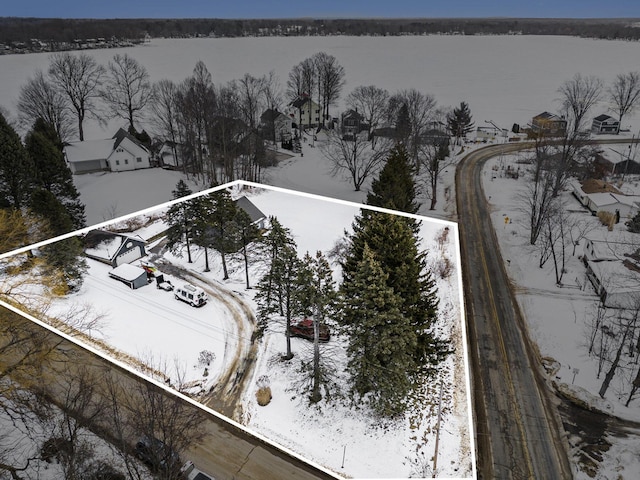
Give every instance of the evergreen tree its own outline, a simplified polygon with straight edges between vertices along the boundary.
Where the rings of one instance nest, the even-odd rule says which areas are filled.
[[[182,201],[171,206],[167,211],[165,220],[169,227],[167,230],[167,245],[172,251],[177,252],[184,239],[187,251],[188,259],[188,263],[192,263],[190,244],[193,233],[194,213],[193,203],[189,201]],[[193,193],[182,179],[176,184],[176,190],[172,191],[173,199],[180,199]]]
[[[474,123],[467,103],[465,102],[461,102],[460,106],[454,109],[447,117],[447,126],[452,135],[456,138],[458,144],[460,138],[464,137],[473,130]]]
[[[296,291],[296,304],[301,314],[312,318],[314,330],[314,352],[312,372],[312,384],[311,401],[316,403],[322,399],[320,388],[325,376],[321,364],[319,343],[320,325],[328,314],[334,310],[336,297],[335,284],[333,280],[333,273],[328,261],[321,251],[317,251],[314,258],[307,252],[303,258],[297,273],[296,282],[298,287]]]
[[[248,250],[248,246],[259,239],[261,234],[259,229],[252,221],[249,215],[245,210],[238,208],[234,219],[234,223],[238,231],[239,235],[238,234],[242,254],[243,262],[245,266],[245,272],[246,288],[250,289],[249,267],[250,261]]]
[[[401,312],[403,301],[388,284],[388,275],[377,260],[373,251],[365,244],[362,257],[357,263],[353,274],[341,284],[341,318],[343,323],[349,326],[350,339],[348,347],[349,367],[352,377],[351,391],[356,399],[367,399],[374,410],[381,416],[391,417],[401,414],[405,409],[407,397],[412,385],[412,373],[416,366],[412,353],[416,346],[416,337],[408,318]]]
[[[349,239],[349,245],[346,257],[343,261],[343,281],[351,281],[357,269],[366,245],[372,252],[387,276],[387,284],[401,299],[400,309],[411,325],[416,336],[415,349],[412,353],[416,362],[420,367],[420,372],[427,373],[448,353],[447,345],[432,335],[432,327],[437,317],[437,308],[438,302],[435,281],[426,265],[425,253],[418,251],[418,240],[410,225],[402,217],[370,211],[357,218],[353,225],[353,233]]]
[[[87,268],[86,262],[83,256],[83,248],[82,243],[78,237],[71,237],[50,244],[41,248],[49,273],[55,270],[59,272],[61,281],[57,286],[57,292],[63,294],[70,290],[76,290],[81,286],[84,274]],[[53,237],[72,231],[73,222],[64,205],[49,191],[45,189],[36,189],[31,196],[30,208],[33,213],[42,218],[46,219],[49,229],[48,234]]]
[[[638,212],[635,216],[628,221],[625,224],[630,232],[636,233],[640,233],[640,212]]]
[[[403,103],[399,109],[397,115],[395,126],[397,139],[398,142],[406,145],[408,141],[411,134],[411,124],[408,107],[407,103]]]
[[[232,200],[228,191],[224,190],[220,190],[209,195],[213,204],[206,220],[211,228],[211,246],[220,253],[223,269],[223,280],[229,279],[226,257],[227,254],[237,251],[239,244],[238,231],[235,227],[234,222],[238,209],[237,204]]]
[[[62,144],[55,130],[42,119],[38,119],[35,123],[32,130],[25,139],[25,146],[33,171],[32,176],[35,186],[45,189],[52,193],[66,208],[72,221],[72,229],[79,229],[86,226],[84,206],[80,200],[80,196],[73,182],[72,174],[65,161],[62,149]]]
[[[210,271],[208,252],[209,247],[212,245],[212,230],[211,219],[214,215],[215,205],[214,199],[211,195],[207,195],[191,199],[191,213],[193,217],[192,238],[192,243],[203,248],[205,256],[205,273]]]
[[[4,116],[0,112],[0,205],[5,207],[9,206],[19,209],[27,203],[29,191],[31,187],[31,180],[32,168],[29,163],[29,159],[20,138],[13,128],[8,124]]]
[[[413,175],[414,171],[413,167],[409,162],[405,148],[401,145],[397,145],[391,151],[385,165],[379,173],[377,178],[373,180],[369,194],[368,192],[366,203],[369,205],[392,209],[414,214],[418,212],[419,205],[416,201],[416,188]]]

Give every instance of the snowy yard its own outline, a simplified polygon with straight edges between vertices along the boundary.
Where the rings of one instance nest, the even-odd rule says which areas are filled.
[[[438,278],[440,305],[439,334],[452,340],[456,353],[441,365],[438,376],[421,393],[421,399],[404,419],[380,425],[366,409],[349,407],[341,400],[339,388],[345,381],[345,339],[336,334],[323,348],[336,367],[336,396],[310,408],[307,398],[295,389],[300,380],[299,363],[309,359],[312,354],[309,341],[292,338],[293,360],[283,364],[279,359],[284,350],[284,326],[272,326],[260,344],[257,364],[244,395],[241,421],[251,429],[338,473],[357,478],[399,478],[431,476],[433,460],[438,399],[442,385],[442,419],[437,471],[438,477],[466,478],[472,475],[473,463],[470,416],[460,293],[459,255],[455,225],[425,218],[421,229],[422,247],[428,251],[430,264],[435,265],[445,256],[455,263],[453,274],[447,279]],[[111,267],[89,259],[89,272],[80,291],[55,302],[49,313],[64,312],[76,304],[90,304],[102,317],[99,331],[93,333],[99,340],[138,360],[166,373],[174,385],[183,384],[190,386],[186,391],[201,393],[216,385],[242,345],[250,344],[250,334],[240,326],[225,305],[212,296],[206,305],[197,309],[174,299],[172,293],[157,288],[151,283],[134,290],[107,275]],[[328,251],[350,226],[359,209],[357,204],[318,198],[271,189],[251,188],[248,194],[255,205],[268,216],[274,215],[292,232],[301,257],[305,252]],[[202,251],[196,250],[193,263],[188,264],[185,258],[166,253],[163,259],[180,268],[189,281],[213,293],[221,288],[255,309],[252,298],[255,291],[245,289],[243,268],[239,259],[231,260],[231,278],[223,283],[219,257],[210,254],[211,272],[205,272]],[[255,397],[257,379],[267,376],[270,381],[273,399],[266,407],[258,406]],[[162,229],[160,221],[135,232],[150,238]],[[208,368],[197,362],[201,351],[212,351],[216,357]],[[434,238],[447,226],[453,229],[446,242],[438,244]],[[177,286],[183,281],[165,273],[165,277]],[[144,217],[156,216],[157,211],[147,210]],[[251,276],[254,285],[257,266],[253,266]],[[146,259],[160,262],[158,257],[150,254]],[[341,278],[336,268],[334,278]]]

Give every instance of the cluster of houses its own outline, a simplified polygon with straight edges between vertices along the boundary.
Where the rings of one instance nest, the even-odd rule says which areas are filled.
[[[94,49],[115,48],[130,47],[142,42],[141,38],[132,40],[126,39],[119,39],[115,37],[108,38],[110,39],[102,38],[76,39],[71,42],[61,41],[44,41],[36,38],[25,41],[14,41],[6,43],[0,43],[0,55],[5,54],[13,54],[34,53]]]
[[[532,133],[538,136],[560,137],[566,135],[567,124],[567,120],[563,117],[546,111],[533,117],[531,121],[530,126]],[[590,131],[591,134],[618,134],[620,131],[620,121],[606,114],[601,114],[593,118]]]

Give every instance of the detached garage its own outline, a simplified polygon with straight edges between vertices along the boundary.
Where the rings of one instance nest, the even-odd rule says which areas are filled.
[[[145,270],[140,267],[128,264],[123,264],[109,272],[109,276],[128,285],[132,289],[136,289],[148,284],[147,283],[147,274]]]
[[[85,254],[88,257],[110,265],[115,268],[121,265],[130,263],[147,255],[145,249],[146,242],[141,238],[136,236],[132,236],[101,230],[94,230],[87,233],[84,238]]]

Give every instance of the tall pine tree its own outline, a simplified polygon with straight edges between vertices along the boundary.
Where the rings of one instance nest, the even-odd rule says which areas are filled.
[[[409,162],[406,151],[403,145],[398,144],[391,151],[385,165],[379,173],[377,178],[373,180],[369,194],[368,192],[366,203],[369,205],[392,209],[413,214],[417,213],[419,208],[419,203],[416,202],[416,189],[414,177],[414,168]]]
[[[62,149],[62,144],[55,130],[42,119],[38,119],[24,141],[33,171],[32,176],[35,186],[49,191],[64,205],[72,221],[72,229],[79,229],[86,226],[84,206],[80,200],[80,196],[73,182],[72,174],[65,161]]]
[[[403,299],[388,284],[388,275],[376,258],[376,253],[365,244],[363,250],[361,259],[357,261],[353,273],[341,284],[341,317],[343,324],[348,325],[349,339],[348,351],[349,368],[352,373],[352,394],[359,399],[366,398],[374,410],[380,415],[386,417],[393,417],[400,414],[405,410],[406,400],[412,386],[412,373],[416,367],[412,354],[416,346],[416,336],[408,318],[402,312]]]
[[[353,233],[350,237],[347,254],[343,261],[343,281],[351,281],[363,256],[365,245],[370,249],[387,277],[387,284],[401,299],[400,310],[410,323],[416,337],[415,348],[412,354],[422,373],[428,373],[448,352],[446,344],[433,336],[432,327],[437,318],[437,310],[438,302],[435,281],[426,265],[425,253],[418,250],[418,240],[411,227],[403,217],[370,211],[357,218],[353,225]]]
[[[473,130],[474,125],[468,104],[465,102],[461,102],[460,106],[454,109],[447,117],[447,126],[449,131],[456,139],[456,144],[459,144],[459,140],[464,137]]]
[[[188,259],[188,263],[192,263],[191,250],[190,246],[193,234],[195,214],[192,201],[185,200],[172,205],[167,211],[165,218],[166,223],[170,226],[167,230],[167,246],[173,251],[178,253],[183,243],[186,247]],[[172,193],[175,200],[192,194],[192,192],[182,179],[176,184],[176,188]]]
[[[76,290],[81,286],[87,267],[83,254],[83,248],[81,240],[77,237],[72,237],[49,244],[41,248],[49,275],[55,271],[59,272],[59,281],[55,287],[54,292],[61,294]],[[31,194],[30,208],[33,213],[46,220],[49,228],[47,234],[53,237],[67,233],[73,229],[73,222],[64,205],[49,191],[45,189],[37,189]]]
[[[33,171],[29,158],[19,137],[13,128],[9,125],[4,116],[0,112],[0,207],[13,207],[18,209],[27,204],[32,181],[31,179]]]

